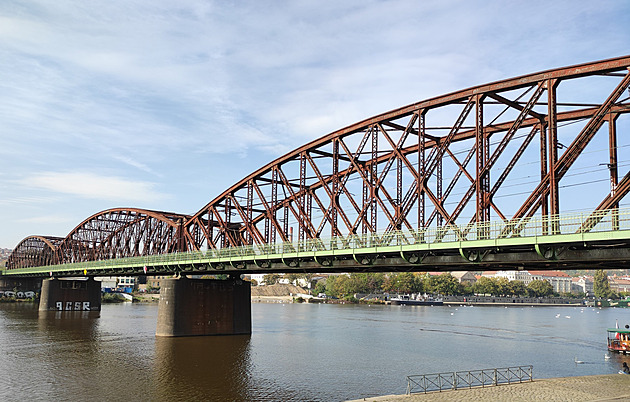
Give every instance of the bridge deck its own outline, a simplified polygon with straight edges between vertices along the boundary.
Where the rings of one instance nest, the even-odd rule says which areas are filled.
[[[630,261],[630,210],[603,211],[596,214],[575,214],[543,219],[530,219],[526,226],[517,231],[511,222],[493,222],[481,225],[468,225],[412,232],[396,231],[387,233],[311,240],[306,242],[236,247],[215,250],[155,255],[5,270],[1,274],[8,276],[33,276],[38,277],[63,276],[130,275],[156,275],[182,273],[244,273],[289,272],[417,271],[507,269],[531,268],[542,269],[573,269],[617,267]],[[549,234],[549,223],[553,220],[558,223],[560,234]]]

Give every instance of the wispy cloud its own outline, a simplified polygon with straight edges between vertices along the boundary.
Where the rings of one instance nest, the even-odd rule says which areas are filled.
[[[154,189],[155,185],[151,183],[129,180],[120,177],[102,176],[90,173],[60,172],[62,173],[43,173],[28,177],[22,181],[23,184],[29,186],[60,193],[69,194],[81,197],[92,199],[106,200],[114,202],[141,202],[150,203],[167,198],[167,196],[158,192]]]
[[[8,246],[26,230],[41,231],[34,223],[16,222],[15,217],[42,216],[46,207],[79,220],[115,202],[191,213],[244,176],[302,144],[363,119],[409,103],[470,86],[550,68],[627,54],[629,5],[623,2],[579,0],[532,0],[527,2],[438,0],[354,0],[339,2],[312,0],[278,3],[249,0],[234,2],[198,0],[116,0],[85,2],[34,0],[7,0],[0,2],[0,176],[0,203],[9,207],[0,209],[0,246]]]

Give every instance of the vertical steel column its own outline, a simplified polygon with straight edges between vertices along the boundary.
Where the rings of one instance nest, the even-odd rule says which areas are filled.
[[[289,205],[288,203],[284,205],[283,210],[284,214],[283,215],[284,222],[283,220],[283,233],[284,241],[292,241],[292,240],[289,235]]]
[[[361,224],[362,228],[362,234],[367,234],[369,227],[367,223],[367,214],[370,206],[371,200],[370,198],[371,192],[370,188],[364,179],[362,187],[362,207],[363,215]],[[364,177],[369,178],[370,176],[370,169],[365,166],[363,170],[364,172]]]
[[[425,177],[426,173],[426,167],[425,150],[426,142],[425,134],[426,126],[425,111],[423,110],[418,112],[418,177],[417,181],[418,203],[418,229],[422,231],[425,227],[425,194],[424,187],[426,183]]]
[[[546,176],[548,172],[547,153],[547,129],[548,125],[546,122],[543,124],[541,124],[540,131],[540,177],[541,183]],[[547,220],[549,212],[549,198],[547,194],[543,192],[541,199],[542,228],[542,234],[547,236],[548,232],[548,220]]]
[[[397,183],[396,202],[395,214],[396,230],[400,230],[403,218],[402,206],[403,190],[403,177],[402,161],[398,156],[397,158],[396,179]],[[401,148],[404,144],[400,144]]]
[[[246,221],[247,232],[246,230],[247,235],[246,240],[247,244],[252,245],[253,243],[252,227],[253,209],[253,185],[251,179],[247,183],[247,199],[246,201],[247,205],[246,210],[247,222]]]
[[[338,234],[338,230],[339,190],[339,140],[335,138],[332,142],[333,150],[333,160],[332,172],[333,178],[332,182],[331,215],[332,224],[331,231],[331,236],[335,236]]]
[[[484,133],[483,108],[483,95],[477,95],[475,99],[476,113],[475,131],[476,151],[476,217],[478,238],[485,239],[488,235],[486,226],[490,218],[490,209],[487,197],[489,196],[489,171],[485,170],[488,162],[490,153],[488,136]]]
[[[227,197],[226,196],[225,200],[225,227],[223,228],[223,232],[222,247],[230,247],[231,245],[229,239],[231,235],[230,231],[231,215],[231,198]]]
[[[378,157],[378,131],[376,127],[372,127],[372,154],[370,164],[371,162],[371,175],[370,180],[371,184],[370,195],[370,203],[371,221],[370,221],[373,231],[377,231],[377,197],[378,167],[377,163]]]
[[[270,243],[275,245],[276,239],[277,210],[276,208],[278,199],[277,194],[278,174],[276,165],[272,168],[271,199],[271,206],[272,210],[271,215],[270,236],[271,236]]]
[[[615,196],[618,183],[617,140],[616,121],[619,115],[615,113],[611,113],[608,117],[609,129],[609,162],[608,166],[610,174],[610,194],[611,198]],[[619,204],[618,202],[611,205],[612,225],[613,230],[619,230],[619,221],[618,210]]]
[[[214,246],[210,246],[215,243],[214,242],[214,215],[212,209],[209,209],[208,211],[207,228],[206,232],[208,237],[206,240],[206,244],[208,248],[208,249],[216,247],[216,245]]]
[[[300,211],[305,211],[306,185],[306,157],[303,151],[300,155],[300,175],[299,190],[300,194],[299,201],[299,205]],[[306,239],[305,237],[304,222],[298,222],[298,242],[302,242]],[[300,218],[304,219],[305,217]]]
[[[558,79],[552,79],[547,81],[548,99],[548,131],[549,145],[548,149],[549,155],[548,159],[549,165],[549,190],[549,213],[552,217],[551,222],[551,234],[558,234],[560,231],[558,218],[559,212],[559,198],[558,179],[556,170],[556,166],[558,161],[557,121],[556,89],[559,83]]]
[[[443,156],[438,153],[437,158],[438,158],[437,162],[436,175],[436,196],[440,207],[443,208],[443,202],[442,195],[443,197],[442,183],[443,175],[442,171],[443,165]],[[444,218],[442,214],[438,212],[437,217],[437,226],[442,227]],[[444,145],[439,145],[440,146]]]
[[[308,222],[312,222],[312,195],[311,191],[308,191],[306,195],[306,210],[307,218]],[[315,233],[312,233],[313,238],[314,237],[318,235]]]

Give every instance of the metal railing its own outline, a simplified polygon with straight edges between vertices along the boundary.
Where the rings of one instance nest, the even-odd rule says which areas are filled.
[[[533,365],[522,366],[454,372],[407,376],[407,387],[406,394],[436,392],[466,388],[493,386],[504,384],[520,383],[528,381],[533,381]]]
[[[358,252],[367,252],[388,247],[399,247],[401,251],[406,247],[421,247],[444,248],[458,246],[468,242],[508,241],[512,240],[523,241],[534,238],[550,239],[559,235],[594,234],[604,238],[617,232],[630,230],[630,209],[616,209],[591,212],[586,212],[512,220],[484,222],[408,231],[392,231],[384,233],[354,234],[329,238],[318,238],[295,242],[253,245],[198,251],[111,259],[97,261],[69,263],[44,267],[35,267],[39,270],[52,271],[82,269],[102,269],[127,263],[138,265],[153,265],[207,261],[216,262],[225,262],[288,257],[293,258],[308,254],[338,254]],[[16,268],[13,272],[23,271],[28,272],[34,268]],[[552,232],[552,221],[555,227]]]

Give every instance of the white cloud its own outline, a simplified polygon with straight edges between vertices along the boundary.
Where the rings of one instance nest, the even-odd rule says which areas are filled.
[[[206,0],[97,0],[89,2],[34,0],[5,0],[0,3],[0,173],[14,181],[0,183],[0,221],[6,224],[0,232],[0,246],[10,246],[9,236],[29,230],[40,232],[36,224],[7,226],[17,215],[42,216],[54,208],[62,216],[76,216],[76,222],[113,203],[132,203],[139,207],[191,213],[247,174],[297,147],[355,122],[413,102],[471,86],[542,70],[627,54],[629,6],[623,2],[578,0],[508,2],[499,0],[469,1],[354,0],[339,2],[313,0],[279,3],[255,1],[230,2]],[[166,188],[176,196],[169,198],[157,189]]]
[[[28,177],[21,182],[25,185],[50,191],[68,194],[91,199],[108,200],[114,202],[138,202],[151,203],[168,197],[154,190],[155,185],[151,183],[129,180],[123,178],[111,176],[101,176],[90,173],[43,173]]]

